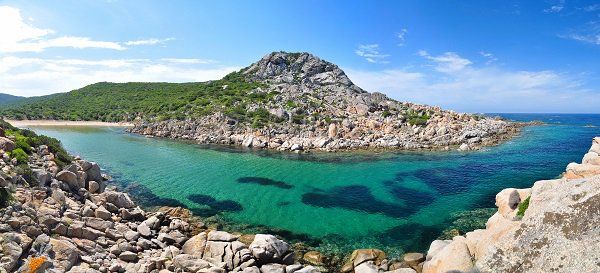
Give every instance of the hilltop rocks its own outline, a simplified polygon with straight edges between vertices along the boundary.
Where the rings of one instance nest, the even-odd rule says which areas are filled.
[[[474,269],[483,272],[552,272],[568,270],[568,272],[595,272],[600,268],[597,263],[600,257],[596,249],[600,241],[598,225],[600,227],[600,174],[593,171],[595,165],[589,160],[595,158],[593,154],[598,147],[599,138],[594,138],[592,147],[580,165],[569,164],[563,178],[536,182],[531,189],[506,189],[500,192],[495,199],[499,211],[491,217],[486,224],[486,229],[472,231],[463,236],[459,236],[447,241],[434,241],[430,246],[423,269],[423,273],[441,273],[450,270],[468,271]],[[529,197],[529,202],[522,218],[515,217],[518,206]]]

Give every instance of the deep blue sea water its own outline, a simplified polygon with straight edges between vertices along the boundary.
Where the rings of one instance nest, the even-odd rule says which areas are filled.
[[[227,229],[277,233],[289,239],[300,239],[324,250],[349,250],[355,248],[377,247],[392,253],[407,251],[422,251],[457,219],[459,224],[469,219],[458,219],[456,215],[482,208],[493,208],[496,193],[506,187],[527,188],[538,180],[556,178],[570,161],[579,161],[590,146],[592,137],[600,135],[600,115],[536,114],[500,114],[506,118],[523,121],[542,120],[546,125],[525,127],[521,135],[496,147],[488,147],[476,152],[397,152],[315,153],[303,155],[191,144],[186,142],[148,138],[126,133],[120,128],[66,128],[34,127],[35,131],[60,139],[68,150],[87,159],[99,162],[117,181],[145,205],[179,205],[188,207],[198,215],[215,219],[215,213]]]

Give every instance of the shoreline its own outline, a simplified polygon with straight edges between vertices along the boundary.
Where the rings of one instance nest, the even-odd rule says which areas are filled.
[[[16,127],[23,126],[63,126],[86,127],[133,127],[135,124],[128,122],[113,122],[91,121],[76,121],[54,120],[7,120],[5,121]]]

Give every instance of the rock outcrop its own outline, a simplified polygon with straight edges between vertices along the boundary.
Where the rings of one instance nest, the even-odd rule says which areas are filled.
[[[331,151],[354,149],[448,149],[455,146],[463,150],[471,150],[483,145],[492,145],[516,133],[520,124],[492,118],[443,110],[436,107],[396,101],[381,93],[369,93],[354,84],[338,66],[307,53],[295,53],[275,52],[237,73],[246,80],[261,83],[262,87],[252,90],[248,95],[270,96],[269,100],[234,105],[250,112],[262,109],[278,121],[265,124],[249,124],[241,122],[223,110],[201,118],[183,120],[143,121],[137,123],[130,132],[151,136],[194,140],[200,143],[238,145],[246,147],[292,151],[324,150]]]
[[[424,273],[443,273],[454,270],[465,272],[472,270],[482,272],[600,272],[600,254],[597,250],[600,245],[600,163],[596,160],[600,150],[600,138],[594,138],[592,148],[584,157],[581,164],[573,163],[569,164],[562,178],[536,182],[531,189],[506,189],[500,192],[495,199],[499,211],[489,219],[486,225],[486,229],[473,231],[446,241],[435,241],[431,244],[423,270]]]

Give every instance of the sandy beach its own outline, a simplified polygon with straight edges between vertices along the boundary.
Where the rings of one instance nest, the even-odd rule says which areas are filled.
[[[5,120],[14,126],[20,127],[25,126],[74,126],[107,127],[132,127],[134,123],[120,122],[112,122],[90,121],[74,121],[52,120]]]

